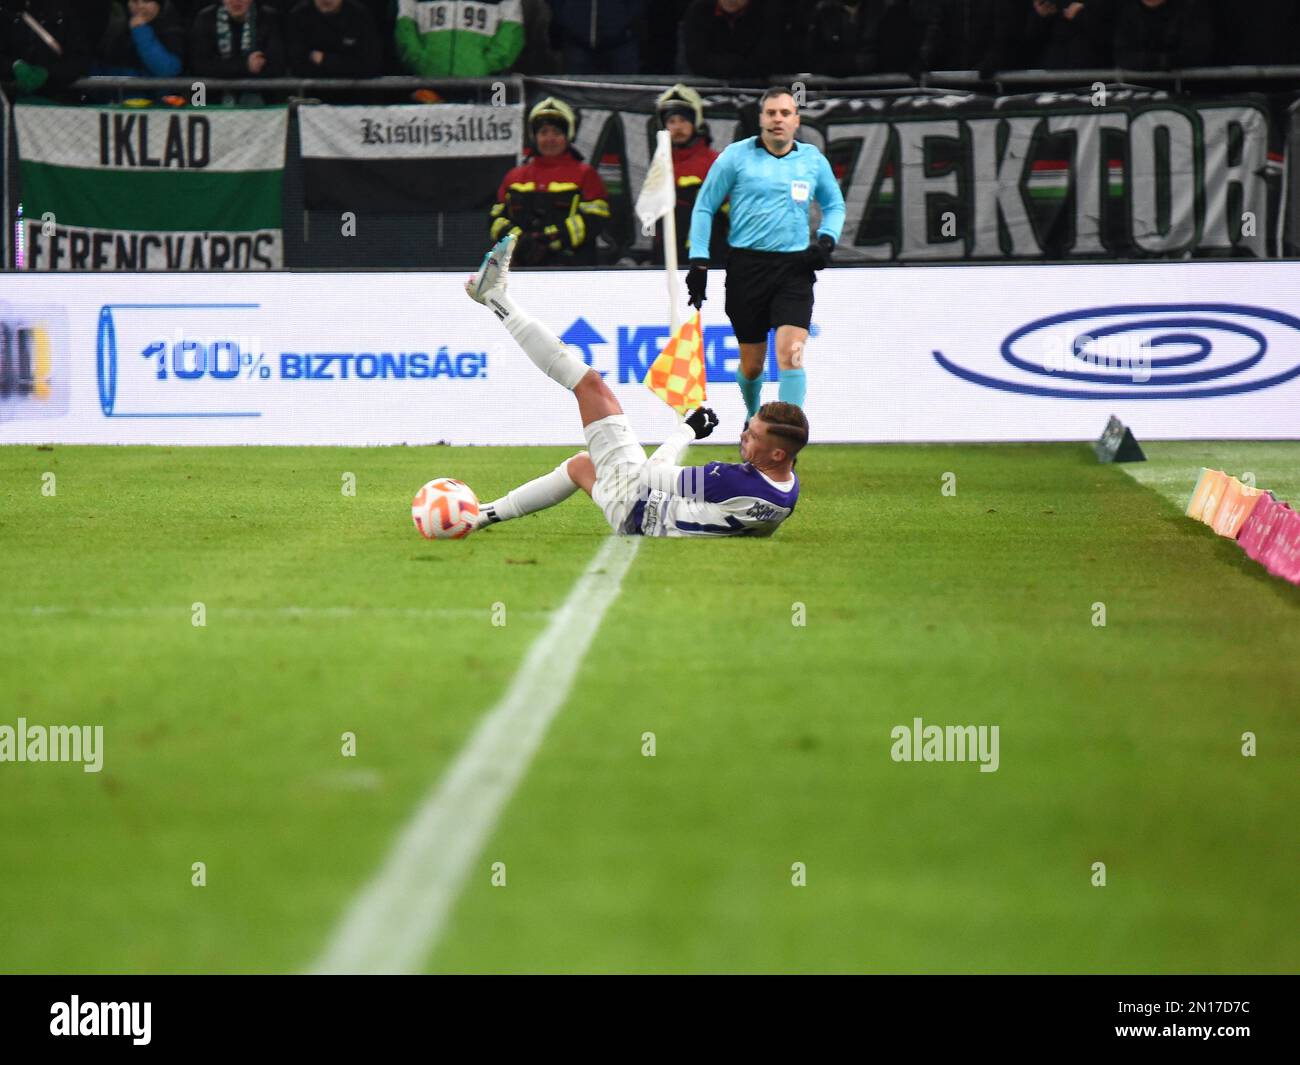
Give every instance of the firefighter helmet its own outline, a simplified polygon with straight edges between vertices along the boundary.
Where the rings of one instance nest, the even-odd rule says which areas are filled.
[[[564,102],[554,97],[547,97],[536,104],[529,113],[528,120],[529,130],[535,131],[539,123],[544,121],[556,124],[562,127],[568,141],[572,142],[576,131],[576,115],[572,108]]]
[[[661,127],[672,113],[681,114],[691,122],[698,132],[702,127],[704,107],[703,100],[697,91],[689,86],[679,83],[662,93],[656,101],[656,108]]]

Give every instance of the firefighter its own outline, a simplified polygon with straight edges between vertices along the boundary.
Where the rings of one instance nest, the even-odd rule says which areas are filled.
[[[656,102],[656,111],[660,125],[669,132],[672,143],[673,168],[677,193],[675,217],[678,263],[685,263],[690,259],[689,238],[691,215],[697,194],[718,153],[711,148],[711,138],[703,118],[704,102],[696,90],[683,84],[676,84],[659,96]],[[711,245],[715,258],[721,264],[727,245],[727,209],[726,204],[715,216]],[[663,224],[658,222],[655,231],[652,254],[655,264],[664,263]]]
[[[502,182],[490,218],[490,235],[494,242],[511,233],[518,237],[513,261],[520,266],[588,266],[596,264],[596,237],[610,217],[607,190],[601,178],[572,146],[577,119],[570,105],[550,96],[532,107],[528,119],[532,143],[526,161],[508,172]]]

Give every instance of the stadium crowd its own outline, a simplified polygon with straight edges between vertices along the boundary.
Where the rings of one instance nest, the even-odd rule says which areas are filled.
[[[0,81],[15,83],[20,93],[58,87],[87,74],[150,76],[363,78],[395,73],[440,78],[522,74],[683,74],[722,79],[759,79],[792,72],[835,77],[920,71],[1111,68],[1151,70],[1211,65],[1287,65],[1300,63],[1300,1],[1256,0],[1241,6],[1207,0],[820,0],[812,5],[803,0],[284,0],[283,5],[245,0],[0,0]]]

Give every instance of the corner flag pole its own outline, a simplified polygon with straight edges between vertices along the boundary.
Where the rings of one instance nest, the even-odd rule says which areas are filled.
[[[677,238],[675,220],[676,189],[674,173],[671,164],[671,139],[667,130],[659,130],[657,134],[656,154],[662,153],[670,165],[666,168],[665,179],[668,186],[667,201],[671,206],[663,217],[666,279],[668,289],[671,332],[674,336],[681,325],[678,306],[678,284]]]
[[[675,215],[677,198],[670,136],[665,129],[657,133],[656,149],[648,167],[645,181],[635,204],[635,211],[642,224],[643,235],[650,235],[658,221],[663,220],[664,262],[669,299],[670,340],[648,369],[643,383],[684,419],[684,408],[696,400],[696,391],[703,395],[702,354],[699,331],[695,328],[688,339],[682,336],[687,327],[681,323],[678,302],[678,263]],[[686,354],[688,380],[684,386],[678,373],[676,380],[670,372],[679,360],[678,346],[684,342],[688,345]]]

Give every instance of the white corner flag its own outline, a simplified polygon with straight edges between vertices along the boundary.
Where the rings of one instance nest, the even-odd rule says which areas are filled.
[[[647,171],[644,183],[635,203],[635,211],[642,224],[643,235],[652,235],[657,220],[664,219],[664,249],[666,276],[669,298],[669,313],[671,330],[674,335],[680,325],[677,302],[677,240],[675,211],[677,196],[670,135],[665,129],[657,133],[657,146]]]
[[[635,203],[635,211],[641,222],[643,235],[651,235],[658,220],[671,213],[675,209],[676,193],[670,139],[667,131],[660,130],[658,136],[657,147],[647,170],[644,183]]]

